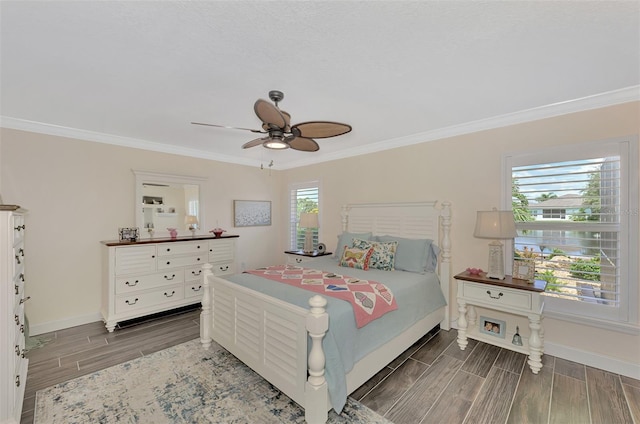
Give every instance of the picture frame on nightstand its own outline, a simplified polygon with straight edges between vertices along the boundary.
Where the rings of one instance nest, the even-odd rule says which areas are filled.
[[[501,338],[505,338],[506,330],[506,322],[492,318],[481,316],[479,322],[480,327],[479,330],[482,333]]]
[[[533,283],[535,276],[535,262],[530,259],[514,259],[513,264],[513,272],[512,277],[518,279],[525,280],[530,283]]]

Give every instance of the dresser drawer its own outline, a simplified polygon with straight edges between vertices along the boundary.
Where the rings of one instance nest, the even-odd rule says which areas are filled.
[[[168,286],[159,290],[132,294],[128,296],[118,296],[115,303],[115,307],[116,313],[126,313],[148,308],[167,303],[178,301],[184,299],[184,288],[183,284],[178,286]]]
[[[201,242],[185,242],[165,243],[158,246],[158,256],[161,257],[176,255],[193,254],[206,254],[208,248],[208,244],[206,240]]]
[[[201,255],[195,256],[194,255],[190,256],[168,257],[159,258],[157,266],[158,270],[167,269],[177,267],[181,267],[192,266],[206,263],[207,259],[206,252]]]
[[[198,299],[202,297],[203,295],[203,289],[202,282],[200,281],[194,281],[186,284],[185,291],[185,298],[188,299]]]
[[[492,307],[493,305],[505,307],[510,307],[529,310],[532,309],[532,297],[531,293],[521,290],[516,290],[503,287],[483,284],[477,284],[465,281],[463,284],[463,296],[468,299],[478,301]]]
[[[227,275],[235,273],[234,263],[231,261],[227,262],[219,263],[212,264],[213,268],[212,269],[213,274],[219,276],[223,275]]]
[[[156,269],[156,248],[155,244],[150,246],[121,247],[115,248],[115,274],[120,275],[137,273],[154,272]]]
[[[209,240],[209,262],[230,262],[234,260],[235,252],[235,241],[232,239],[220,239],[216,240]]]
[[[116,294],[123,294],[166,286],[184,282],[184,270],[179,268],[178,269],[168,270],[167,271],[153,274],[125,277],[116,278],[115,290]]]
[[[185,281],[189,282],[195,280],[199,281],[203,278],[202,277],[203,270],[201,265],[195,265],[197,266],[187,267],[185,269]]]

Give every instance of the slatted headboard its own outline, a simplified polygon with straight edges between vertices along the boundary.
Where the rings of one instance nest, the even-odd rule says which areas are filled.
[[[449,306],[451,268],[451,248],[450,237],[451,215],[451,203],[446,201],[424,201],[426,202],[347,204],[342,207],[342,223],[343,231],[358,233],[363,232],[371,232],[375,235],[387,235],[408,238],[427,238],[435,241],[440,250],[438,261],[438,273],[443,292]],[[441,327],[446,330],[450,329],[449,307]]]

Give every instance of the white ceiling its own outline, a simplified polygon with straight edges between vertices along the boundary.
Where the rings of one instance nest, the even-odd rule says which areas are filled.
[[[5,1],[0,2],[1,104],[2,126],[253,165],[274,160],[276,169],[288,168],[571,111],[640,99],[640,2],[602,1],[506,2],[304,1],[119,1]],[[351,124],[354,131],[344,136],[318,140],[320,152],[270,151],[259,146],[244,151],[240,145],[256,137],[252,132],[194,126],[191,121],[259,129],[260,122],[253,112],[253,102],[275,88],[286,93],[280,107],[292,114],[292,123],[313,120],[332,120]]]

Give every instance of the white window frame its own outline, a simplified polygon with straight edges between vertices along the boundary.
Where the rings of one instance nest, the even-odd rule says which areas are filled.
[[[608,156],[614,149],[621,159],[620,190],[621,195],[620,232],[620,251],[621,257],[619,286],[620,294],[620,303],[617,308],[589,303],[561,299],[545,295],[545,315],[557,318],[635,334],[640,328],[638,309],[639,284],[638,248],[639,240],[638,229],[639,225],[638,214],[639,190],[638,137],[627,137],[618,139],[608,140],[564,146],[538,149],[534,151],[503,154],[502,160],[502,207],[509,211],[512,206],[512,167],[545,163],[587,159],[595,156]],[[507,245],[505,251],[505,262],[511,267],[513,255],[513,245]]]
[[[294,250],[298,250],[297,241],[297,226],[299,217],[293,217],[292,212],[293,208],[298,206],[292,204],[292,191],[296,190],[312,188],[317,188],[318,194],[318,217],[320,227],[322,222],[322,192],[320,180],[315,180],[313,181],[290,183],[288,191],[288,205],[289,203],[288,212],[289,216],[288,241],[289,249]],[[319,236],[319,229],[314,229],[314,240],[317,240]]]

